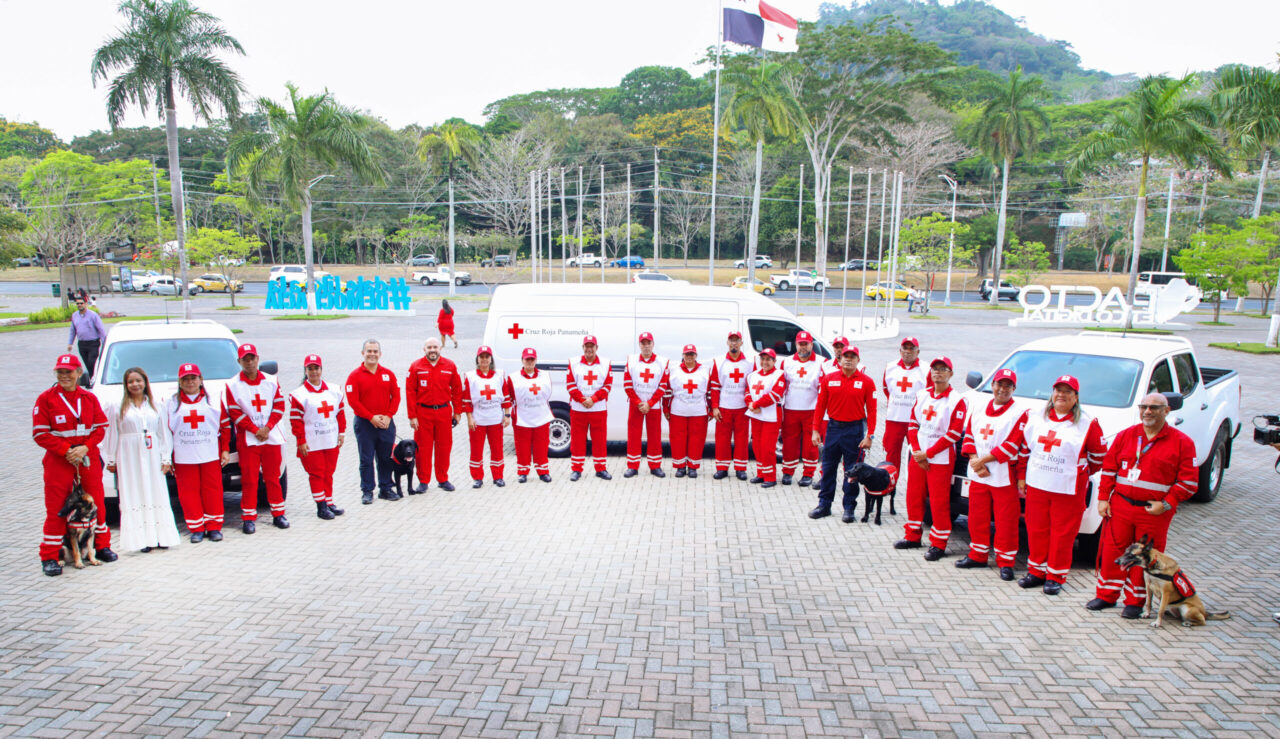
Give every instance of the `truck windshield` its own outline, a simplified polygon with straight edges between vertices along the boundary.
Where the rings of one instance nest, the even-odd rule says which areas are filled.
[[[240,369],[236,360],[236,344],[230,339],[185,339],[176,339],[125,341],[112,344],[108,347],[100,382],[106,385],[121,384],[123,375],[129,368],[140,367],[145,370],[151,382],[176,382],[178,367],[184,363],[196,363],[206,379],[227,379],[237,374]]]
[[[1040,351],[1019,351],[1010,356],[1000,367],[1014,370],[1019,378],[1015,393],[1017,397],[1046,400],[1050,397],[1054,380],[1061,375],[1072,375],[1080,381],[1080,402],[1089,405],[1119,408],[1128,407],[1134,402],[1134,396],[1142,373],[1143,363],[1137,360],[1104,356]],[[990,378],[979,389],[984,392],[991,392]]]

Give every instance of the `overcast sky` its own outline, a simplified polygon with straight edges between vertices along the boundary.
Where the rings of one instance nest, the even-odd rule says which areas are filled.
[[[246,49],[247,56],[230,60],[253,96],[283,98],[285,81],[293,81],[307,94],[329,88],[341,102],[373,113],[397,128],[413,122],[428,125],[456,115],[480,123],[485,104],[508,95],[547,88],[612,86],[633,68],[650,64],[693,67],[717,35],[718,0],[649,0],[643,3],[608,0],[461,0],[412,3],[394,0],[196,0],[199,7],[217,16]],[[1280,3],[1267,0],[989,0],[1037,33],[1070,42],[1086,67],[1117,73],[1179,73],[1233,63],[1275,66],[1280,45]],[[65,139],[106,127],[103,83],[95,90],[88,75],[91,53],[121,25],[114,0],[0,0],[0,118],[38,122]],[[773,4],[802,19],[815,20],[821,0],[776,0]],[[156,125],[155,113],[130,116],[125,125]],[[181,126],[194,122],[189,111],[179,111]]]

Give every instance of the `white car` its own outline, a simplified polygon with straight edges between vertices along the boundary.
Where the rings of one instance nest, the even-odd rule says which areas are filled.
[[[584,253],[569,259],[567,263],[568,267],[584,266],[599,267],[603,265],[603,260],[598,256],[592,253]]]
[[[132,273],[132,284],[135,292],[144,292],[148,291],[152,282],[162,274],[154,270],[148,270],[146,271],[136,271]]]
[[[683,280],[675,280],[668,275],[650,270],[632,274],[632,283],[639,283],[679,284],[687,285],[690,282]]]
[[[812,289],[816,291],[821,291],[825,289],[828,283],[825,277],[813,277],[809,270],[799,269],[791,269],[786,275],[770,275],[770,283],[779,290],[788,290],[794,287],[798,289]]]
[[[412,273],[412,281],[417,282],[424,286],[431,286],[438,283],[447,285],[451,278],[457,286],[465,285],[471,283],[471,277],[469,273],[460,271],[454,272],[447,266],[442,266],[434,271],[416,271]]]
[[[763,255],[756,255],[755,260],[755,267],[768,269],[774,267],[770,256]],[[734,262],[734,267],[740,269],[746,268],[748,262],[744,259],[741,259]]]
[[[152,280],[145,290],[152,295],[178,295],[182,284],[181,279],[163,275]]]
[[[270,282],[283,277],[290,284],[301,286],[306,283],[306,267],[301,265],[276,265],[271,268],[268,279]],[[319,268],[313,268],[313,277],[318,282],[331,274]]]

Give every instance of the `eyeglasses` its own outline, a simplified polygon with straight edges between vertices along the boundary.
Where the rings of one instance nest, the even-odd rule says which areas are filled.
[[[1144,412],[1150,410],[1150,411],[1163,410],[1167,410],[1169,406],[1161,405],[1139,405],[1138,408],[1139,410]]]

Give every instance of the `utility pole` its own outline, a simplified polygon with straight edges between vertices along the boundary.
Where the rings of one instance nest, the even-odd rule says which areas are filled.
[[[626,211],[627,215],[626,224],[626,281],[629,285],[631,281],[631,262],[630,258],[631,254],[631,221],[632,199],[631,164],[628,163],[626,169]]]
[[[536,202],[534,192],[534,185],[536,173],[531,170],[529,181],[530,228],[531,266],[531,273],[532,281],[536,283],[537,279],[537,263],[536,259],[537,249],[536,218]]]
[[[948,262],[946,288],[944,305],[951,306],[951,291],[953,258],[954,240],[956,220],[956,200],[958,183],[953,179],[946,175],[940,175],[941,178],[945,180],[952,190],[953,198],[951,213],[951,229],[949,237],[948,250]]]
[[[654,269],[658,270],[661,248],[661,215],[659,169],[658,147],[655,146],[653,150],[654,158],[654,238]]]
[[[805,168],[803,162],[800,168],[800,172],[798,184],[798,214],[796,248],[796,259],[792,270],[800,268],[802,227],[803,213],[803,196],[804,174]],[[793,308],[793,314],[798,316],[799,312],[799,284],[793,275],[791,280],[793,284],[792,287],[795,292]]]
[[[565,185],[565,170],[563,166],[560,169],[560,193],[561,215],[561,246],[562,284],[567,282],[567,258],[566,253],[568,242],[567,217]]]
[[[1166,271],[1171,224],[1173,191],[1174,187],[1174,174],[1171,169],[1169,176],[1169,181],[1167,198],[1166,203],[1166,218],[1164,234],[1164,242],[1162,250],[1161,267],[1161,272]]]
[[[604,259],[606,255],[606,198],[604,165],[600,164],[600,221],[601,225],[600,242],[600,253],[599,257],[600,265],[600,276],[601,284],[605,283],[605,278]]]
[[[579,283],[582,284],[584,277],[583,257],[584,249],[584,236],[582,219],[583,199],[583,167],[579,166],[579,172],[578,185],[576,193],[576,227],[578,239],[578,245],[579,249],[577,259],[579,270]]]
[[[448,290],[448,295],[453,298],[456,294],[457,272],[455,254],[455,211],[454,184],[451,177],[448,182],[449,207],[448,214],[448,241],[450,270]]]

